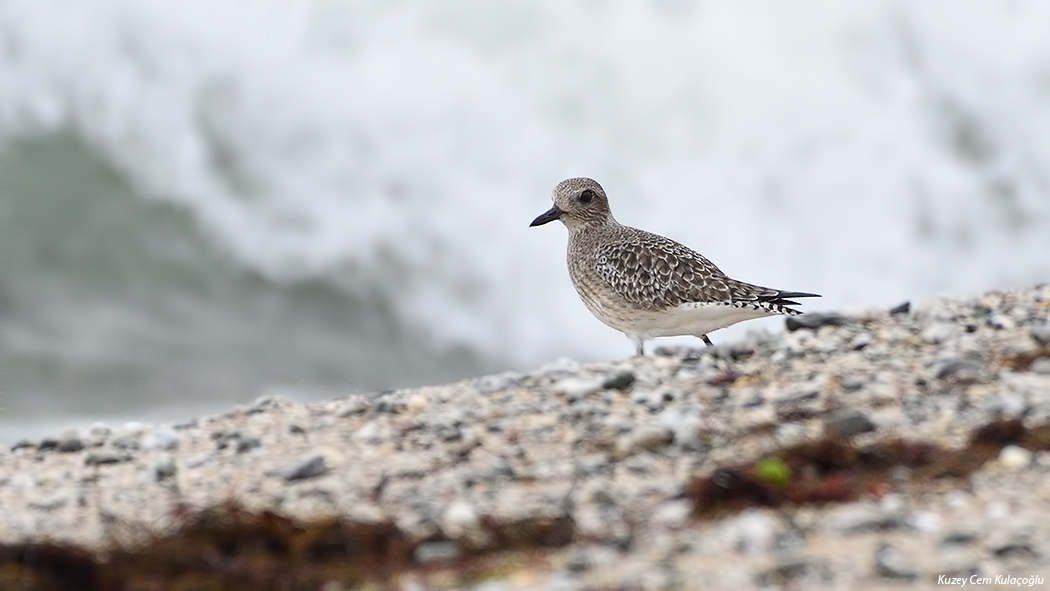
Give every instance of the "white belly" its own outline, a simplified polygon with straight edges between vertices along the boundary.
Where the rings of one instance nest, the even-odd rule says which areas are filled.
[[[773,315],[771,311],[750,306],[739,307],[731,305],[696,303],[688,303],[677,307],[659,311],[651,310],[626,309],[616,310],[591,308],[592,312],[606,324],[625,333],[629,337],[646,340],[654,337],[677,336],[694,336],[699,337],[713,331],[747,320]]]

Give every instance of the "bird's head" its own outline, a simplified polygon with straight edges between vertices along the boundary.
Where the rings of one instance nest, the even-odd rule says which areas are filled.
[[[553,207],[535,219],[529,226],[539,226],[559,219],[570,229],[594,223],[601,224],[613,219],[605,193],[601,186],[592,179],[580,177],[564,180],[555,187],[552,194]]]

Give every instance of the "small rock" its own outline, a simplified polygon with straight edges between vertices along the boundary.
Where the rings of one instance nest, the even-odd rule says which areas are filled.
[[[847,505],[832,511],[828,517],[828,529],[845,534],[861,534],[871,532],[881,532],[894,530],[911,526],[899,512],[889,511],[874,507],[862,505],[852,506]]]
[[[59,445],[59,439],[54,437],[44,437],[37,446],[38,450],[45,451],[57,449]]]
[[[66,505],[68,501],[67,497],[61,494],[55,494],[53,495],[40,497],[29,502],[29,507],[40,511],[49,512],[59,509]]]
[[[622,455],[629,455],[637,452],[654,450],[667,445],[672,440],[672,433],[662,426],[646,425],[634,429],[631,433],[621,439],[618,444],[618,448]]]
[[[418,412],[430,405],[430,398],[421,394],[414,394],[407,399],[406,404],[409,411]]]
[[[403,412],[406,408],[406,404],[392,392],[386,392],[377,397],[374,407],[377,412],[385,414],[397,414]]]
[[[916,571],[905,563],[904,559],[900,553],[886,543],[882,543],[875,552],[875,569],[878,576],[884,578],[898,580],[912,580],[916,579],[918,575]]]
[[[246,411],[246,414],[258,414],[277,407],[280,405],[282,399],[279,395],[267,394],[268,395],[259,396]]]
[[[460,550],[459,545],[452,541],[432,541],[419,544],[413,551],[413,555],[417,563],[422,564],[427,564],[437,562],[446,562],[454,560],[460,556]]]
[[[311,452],[277,469],[277,475],[288,481],[293,481],[313,478],[322,475],[328,471],[325,458],[321,453]]]
[[[242,435],[239,439],[236,446],[236,453],[245,453],[251,450],[261,447],[262,443],[259,437],[252,435]]]
[[[177,472],[177,468],[173,457],[169,454],[165,454],[153,461],[149,468],[152,479],[156,482],[161,482],[174,476]]]
[[[698,410],[678,407],[664,409],[657,417],[659,424],[673,435],[673,440],[680,445],[694,444],[698,442],[703,421]]]
[[[95,451],[89,452],[84,460],[85,465],[89,466],[96,465],[104,465],[120,463],[130,461],[134,458],[131,453],[124,451],[120,451],[112,449],[103,449]]]
[[[1041,357],[1032,361],[1029,367],[1029,371],[1036,374],[1043,375],[1050,375],[1050,357]]]
[[[340,418],[344,418],[361,414],[368,410],[369,404],[361,398],[354,397],[347,400],[336,410],[336,416]]]
[[[600,390],[603,386],[603,381],[599,378],[586,378],[570,377],[559,380],[552,387],[552,391],[567,398],[571,402],[576,401],[588,396]]]
[[[1032,327],[1030,333],[1033,339],[1043,345],[1050,345],[1050,322],[1043,322]]]
[[[74,432],[68,432],[59,437],[56,448],[58,452],[69,453],[80,451],[86,447],[85,442]]]
[[[671,500],[663,503],[655,508],[652,513],[651,522],[667,527],[678,528],[687,525],[693,507],[692,503],[684,500]]]
[[[901,315],[909,313],[911,307],[909,301],[906,301],[890,309],[889,312],[892,315]]]
[[[109,441],[109,445],[117,449],[130,450],[136,450],[140,449],[140,437],[141,433],[137,431],[130,432],[125,432],[112,437]]]
[[[24,439],[19,441],[12,445],[11,450],[14,451],[21,449],[28,448],[32,448],[36,446],[30,441]]]
[[[988,325],[993,328],[999,330],[1006,330],[1014,328],[1016,326],[1016,322],[1008,316],[1001,314],[997,314],[990,317],[988,321]]]
[[[478,391],[483,394],[490,394],[502,391],[520,382],[524,376],[515,372],[505,372],[500,374],[486,376],[479,379],[477,383]]]
[[[806,329],[815,330],[822,327],[829,326],[842,326],[850,324],[851,320],[847,317],[843,315],[835,313],[810,313],[799,316],[792,316],[787,318],[785,322],[786,328],[790,333],[800,329]]]
[[[442,521],[442,526],[446,534],[452,537],[460,537],[479,525],[479,517],[473,505],[463,500],[454,500],[446,509],[443,514]]]
[[[609,377],[603,382],[602,387],[604,389],[610,389],[623,391],[628,389],[635,383],[636,379],[635,374],[631,371],[621,371]]]
[[[98,447],[105,444],[111,434],[111,430],[105,425],[101,423],[95,423],[90,429],[88,435],[88,443],[93,447]]]
[[[853,392],[859,390],[865,386],[868,380],[860,376],[852,375],[843,377],[840,381],[840,383],[843,389],[848,392]]]
[[[146,449],[161,450],[172,450],[178,447],[178,433],[169,425],[161,425],[146,433],[143,439],[143,444]]]
[[[376,444],[383,440],[379,424],[375,421],[370,421],[362,426],[354,433],[354,437],[363,442],[371,444]]]
[[[1033,549],[1031,545],[1023,542],[1010,542],[995,547],[991,549],[993,555],[999,558],[1014,558],[1031,559],[1038,556],[1037,552]]]
[[[919,334],[923,341],[929,344],[938,344],[947,340],[956,332],[956,326],[954,323],[946,322],[939,322],[929,325]]]
[[[867,348],[873,341],[871,334],[866,332],[862,332],[854,336],[850,341],[848,346],[851,350],[858,351]]]
[[[826,432],[847,439],[858,434],[874,431],[876,427],[874,423],[865,415],[856,411],[850,411],[848,412],[825,420],[824,427]]]
[[[791,584],[800,578],[804,577],[814,570],[814,566],[805,560],[795,559],[789,559],[781,561],[771,568],[763,572],[758,575],[758,580],[763,587],[778,588],[793,587]]]
[[[976,533],[963,531],[952,531],[947,534],[941,539],[940,544],[943,546],[959,546],[971,544],[979,540],[979,537]]]
[[[972,383],[979,380],[983,367],[979,362],[971,359],[949,359],[936,362],[931,368],[936,379],[949,380],[959,383]]]
[[[1012,445],[1007,445],[1001,451],[998,457],[998,462],[1005,468],[1011,470],[1020,470],[1030,467],[1033,455],[1032,452],[1018,446]]]

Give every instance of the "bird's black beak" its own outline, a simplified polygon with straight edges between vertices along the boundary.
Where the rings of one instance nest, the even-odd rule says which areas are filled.
[[[539,226],[553,221],[559,219],[563,212],[563,211],[555,205],[550,209],[536,218],[530,225],[530,227]]]

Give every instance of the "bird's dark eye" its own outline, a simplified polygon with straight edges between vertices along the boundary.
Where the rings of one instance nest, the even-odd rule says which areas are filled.
[[[579,197],[580,202],[584,203],[588,203],[592,200],[594,196],[594,192],[589,189],[585,189],[587,190],[582,191]]]

